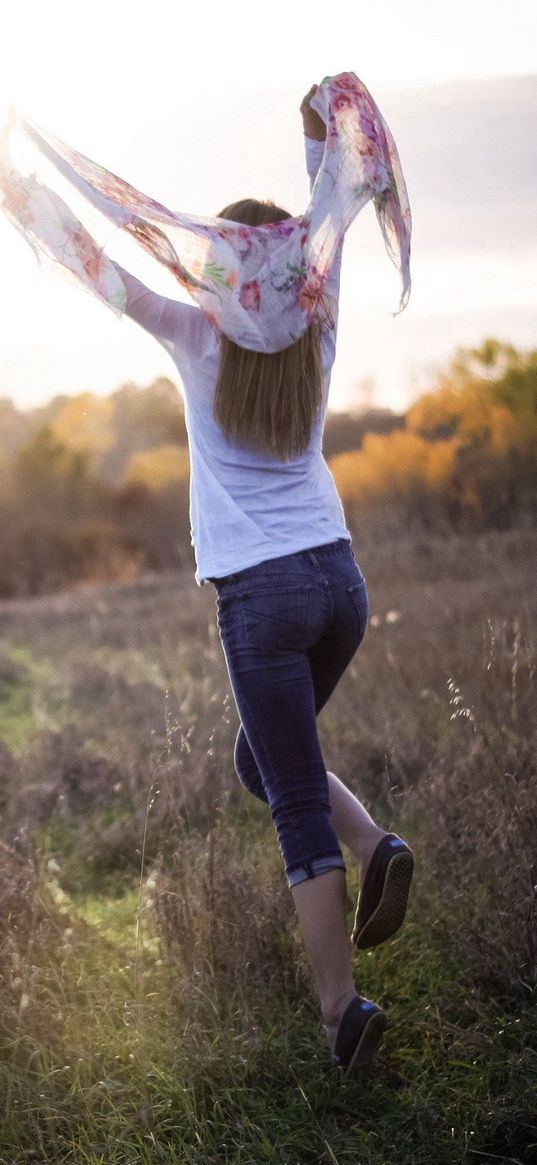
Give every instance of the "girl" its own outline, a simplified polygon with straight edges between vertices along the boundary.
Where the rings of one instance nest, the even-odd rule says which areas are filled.
[[[369,616],[366,581],[356,561],[338,492],[321,450],[331,368],[335,357],[341,242],[325,285],[324,308],[300,339],[282,351],[261,354],[238,346],[221,332],[201,309],[156,295],[116,263],[128,293],[126,313],[157,338],[174,359],[183,383],[191,465],[190,512],[199,586],[211,581],[216,590],[217,624],[240,721],[233,762],[244,788],[268,804],[316,985],[332,1062],[345,1072],[372,1059],[387,1020],[382,1007],[357,992],[351,968],[352,943],[360,949],[373,947],[390,937],[403,923],[413,868],[413,851],[397,834],[383,831],[349,789],[324,765],[315,720],[363,640]],[[301,104],[310,193],[324,153],[325,123],[308,103],[318,87],[313,84]],[[217,217],[245,224],[244,241],[248,247],[248,228],[291,217],[272,202],[246,199],[223,208]],[[346,843],[360,867],[361,887],[350,943],[346,918],[346,869],[340,842]],[[255,280],[242,293],[254,301]]]

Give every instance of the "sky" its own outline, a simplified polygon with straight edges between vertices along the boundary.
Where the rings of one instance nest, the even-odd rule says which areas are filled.
[[[535,144],[537,7],[532,0],[504,1],[379,0],[378,4],[293,5],[277,0],[266,6],[245,3],[189,5],[155,0],[148,6],[98,0],[74,9],[72,3],[52,0],[46,5],[31,3],[4,12],[0,50],[0,113],[9,103],[61,139],[174,209],[212,215],[227,202],[246,194],[273,198],[298,215],[309,203],[299,104],[306,91],[325,76],[351,69],[366,84],[386,118],[397,143],[412,209],[411,297],[406,310],[394,319],[400,295],[400,276],[387,255],[372,204],[362,210],[346,234],[342,267],[337,357],[332,374],[330,404],[335,409],[376,403],[403,410],[462,345],[476,345],[490,334],[523,347],[535,346],[536,270],[535,198],[537,175]],[[106,306],[50,268],[41,268],[27,244],[0,212],[0,396],[11,396],[20,407],[34,407],[58,392],[106,394],[128,380],[143,384],[162,374],[178,382],[177,369],[159,344],[130,319],[118,320]],[[37,172],[65,198],[110,254],[159,293],[192,303],[172,277],[98,215],[44,162]]]

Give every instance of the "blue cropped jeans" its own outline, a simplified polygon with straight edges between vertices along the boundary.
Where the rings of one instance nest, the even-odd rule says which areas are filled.
[[[335,867],[345,868],[345,861],[332,823],[328,778],[317,731],[316,716],[327,701],[365,636],[368,617],[368,595],[365,579],[356,562],[350,539],[340,538],[333,542],[261,562],[220,579],[211,579],[216,589],[217,623],[231,685],[241,723],[235,743],[234,762],[239,779],[246,789],[269,805],[290,887]]]

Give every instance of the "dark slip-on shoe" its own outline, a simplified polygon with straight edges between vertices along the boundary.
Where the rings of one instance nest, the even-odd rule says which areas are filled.
[[[332,1064],[346,1074],[357,1071],[370,1062],[377,1049],[387,1023],[386,1014],[380,1006],[357,993],[344,1012],[339,1024],[334,1051],[331,1057]]]
[[[413,853],[406,842],[390,831],[381,838],[369,862],[360,891],[351,939],[357,948],[366,949],[379,945],[395,933],[404,920],[414,865]]]

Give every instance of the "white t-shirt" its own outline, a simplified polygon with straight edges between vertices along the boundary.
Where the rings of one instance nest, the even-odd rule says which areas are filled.
[[[309,446],[302,454],[285,463],[268,454],[244,450],[228,440],[212,414],[220,357],[220,333],[199,307],[160,296],[116,263],[127,291],[126,313],[155,337],[172,357],[182,382],[190,461],[190,527],[196,562],[195,580],[198,585],[263,561],[351,536],[332,474],[322,454],[322,438],[327,406],[331,369],[335,356],[342,240],[324,286],[331,300],[334,329],[322,328],[321,349],[324,374],[322,406],[312,430]],[[324,142],[303,137],[311,192],[324,153]]]

